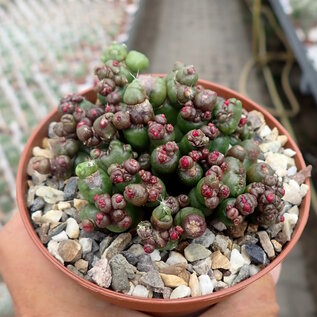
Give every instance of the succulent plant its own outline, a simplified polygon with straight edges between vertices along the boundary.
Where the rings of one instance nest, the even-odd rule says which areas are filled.
[[[170,250],[176,248],[181,241],[198,238],[204,233],[210,220],[217,217],[229,228],[235,228],[244,222],[254,222],[261,226],[268,226],[279,219],[283,206],[281,198],[285,194],[282,184],[268,165],[258,161],[261,152],[257,142],[253,138],[253,130],[248,118],[248,113],[242,109],[242,102],[234,98],[222,99],[215,92],[197,84],[198,76],[194,67],[176,63],[172,71],[164,78],[138,74],[149,65],[147,57],[140,52],[130,51],[122,44],[113,43],[102,55],[103,64],[95,69],[97,102],[92,103],[76,93],[63,98],[58,107],[61,114],[60,120],[54,123],[53,132],[47,142],[50,157],[33,157],[29,164],[31,169],[58,179],[64,179],[77,174],[79,195],[90,203],[81,210],[82,227],[84,231],[101,230],[120,232],[136,229],[146,252],[150,253],[156,248]]]

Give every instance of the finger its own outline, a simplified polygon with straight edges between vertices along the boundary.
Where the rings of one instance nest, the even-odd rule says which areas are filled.
[[[19,215],[15,215],[9,223],[0,231],[0,246],[1,272],[6,283],[11,293],[15,306],[16,313],[20,316],[36,317],[45,316],[58,316],[62,317],[75,316],[113,317],[129,316],[142,317],[147,315],[138,312],[129,311],[110,304],[104,300],[95,296],[76,283],[56,268],[53,264],[48,261],[36,247],[28,235],[24,227],[21,219]]]
[[[233,316],[238,317],[277,317],[279,309],[276,300],[275,285],[270,274],[268,274],[256,281],[242,290],[231,296],[227,299],[217,304],[205,312],[199,317],[210,317],[214,316],[221,317]]]

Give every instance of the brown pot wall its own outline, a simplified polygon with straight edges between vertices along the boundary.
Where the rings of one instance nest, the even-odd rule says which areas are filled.
[[[308,218],[310,205],[310,190],[307,194],[302,203],[300,208],[299,219],[293,234],[291,241],[287,243],[281,253],[266,267],[257,274],[234,286],[214,293],[209,295],[191,298],[173,300],[153,299],[148,299],[129,296],[99,287],[99,286],[79,277],[70,271],[52,256],[41,242],[33,228],[31,221],[29,212],[26,205],[27,183],[27,175],[26,171],[28,162],[32,155],[32,150],[34,146],[41,146],[42,139],[47,136],[48,126],[51,121],[58,120],[60,116],[55,109],[39,124],[30,137],[21,156],[17,176],[17,201],[21,217],[30,236],[35,244],[48,260],[48,265],[53,265],[82,286],[111,303],[130,309],[167,316],[184,316],[193,312],[197,312],[205,308],[223,300],[238,291],[260,278],[272,270],[276,266],[283,261],[297,243],[304,229]],[[234,91],[219,85],[199,79],[199,83],[206,88],[216,91],[218,95],[226,98],[233,97],[240,99],[243,103],[243,107],[248,110],[257,110],[263,113],[267,124],[271,127],[277,127],[279,133],[288,136],[288,141],[286,146],[296,151],[295,159],[298,170],[305,168],[305,163],[301,154],[296,144],[289,134],[277,120],[265,110],[254,102]],[[96,93],[91,89],[82,93],[89,101],[96,102]],[[310,185],[309,180],[306,180],[306,185]]]

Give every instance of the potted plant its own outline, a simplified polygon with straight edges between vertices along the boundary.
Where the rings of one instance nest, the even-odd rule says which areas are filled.
[[[154,314],[184,315],[200,310],[218,302],[238,291],[270,271],[285,258],[297,242],[307,221],[310,201],[309,182],[305,177],[307,169],[298,147],[284,128],[267,112],[254,102],[227,88],[199,79],[194,67],[177,63],[168,75],[139,75],[148,65],[148,60],[141,52],[127,51],[125,46],[114,43],[101,57],[104,64],[96,69],[97,80],[95,87],[80,94],[69,95],[62,99],[59,107],[43,120],[31,136],[21,157],[17,179],[17,200],[22,219],[34,243],[55,266],[84,287],[114,304]]]

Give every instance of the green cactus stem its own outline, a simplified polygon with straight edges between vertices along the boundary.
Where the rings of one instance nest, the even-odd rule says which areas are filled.
[[[149,145],[149,140],[150,142],[148,135],[147,127],[142,125],[132,125],[130,128],[123,130],[123,134],[126,142],[134,148],[139,151],[143,151],[147,149]]]
[[[176,63],[174,66],[174,70],[168,74],[166,78],[167,92],[168,97],[172,105],[178,107],[183,104],[190,100],[193,100],[195,96],[195,89],[193,88],[197,82],[198,78],[197,72],[193,66],[186,66],[181,63]]]
[[[168,230],[172,227],[173,223],[173,218],[171,213],[171,209],[165,204],[163,203],[158,206],[152,211],[151,220],[150,220],[153,227],[157,230],[163,231]]]
[[[145,70],[149,65],[149,61],[147,57],[143,54],[137,51],[133,50],[131,50],[127,55],[125,61],[125,62],[127,66],[132,72],[137,74],[138,73],[141,71]]]
[[[243,164],[245,168],[245,170],[249,170],[248,169],[252,164],[256,163],[261,151],[259,147],[257,142],[251,139],[249,140],[245,140],[241,142],[241,146],[243,147],[246,152],[246,156],[244,162],[243,160]]]
[[[139,75],[138,78],[140,85],[143,87],[150,102],[153,107],[154,111],[160,107],[164,102],[166,98],[167,94],[166,87],[166,83],[164,78],[156,77],[154,77],[150,75]]]
[[[107,171],[111,181],[114,186],[114,189],[121,193],[123,193],[124,190],[127,185],[136,183],[140,183],[141,179],[138,173],[140,169],[140,165],[138,161],[134,159],[130,159],[120,164],[111,164]]]
[[[200,202],[197,197],[196,193],[196,189],[194,188],[192,188],[188,195],[190,200],[190,204],[191,206],[196,208],[202,211],[206,217],[210,216],[214,211],[214,209],[210,209]]]
[[[247,182],[250,183],[257,182],[261,182],[265,177],[269,175],[271,176],[274,174],[274,170],[267,164],[263,162],[259,163],[255,163],[250,166],[247,171]]]
[[[196,93],[194,100],[194,104],[197,109],[199,109],[204,112],[208,111],[208,112],[212,113],[214,108],[215,108],[217,100],[217,93],[211,90],[207,89],[203,89],[200,91]]]
[[[191,207],[185,207],[180,210],[176,215],[174,219],[174,225],[179,226],[184,230],[184,233],[187,238],[194,239],[200,237],[205,232],[206,228],[206,224],[205,217],[202,211],[198,209]]]
[[[143,221],[138,224],[137,229],[137,234],[141,239],[144,246],[144,251],[147,253],[151,253],[156,248],[163,250],[171,250],[177,247],[179,238],[180,238],[184,230],[179,226],[172,227],[168,230],[163,231],[155,230],[152,226],[151,222],[147,221]]]
[[[220,152],[225,155],[226,154],[230,144],[230,139],[228,136],[220,135],[215,138],[216,139],[211,140],[208,146],[208,148],[210,152],[215,151],[215,150]]]
[[[175,136],[174,129],[172,125],[167,123],[167,120],[164,114],[160,114],[162,115],[156,115],[154,119],[154,121],[149,121],[148,124],[148,136],[150,140],[150,145],[152,150],[161,145],[165,144],[170,141],[174,141],[175,140]]]
[[[231,98],[223,101],[219,101],[213,111],[213,115],[216,120],[216,124],[219,129],[223,134],[228,135],[232,134],[237,128],[241,118],[242,112],[242,105],[241,101],[234,98]]]
[[[185,186],[192,187],[196,185],[202,177],[203,175],[203,171],[199,164],[194,161],[190,156],[184,156],[179,160],[178,171],[178,176],[180,180]]]
[[[112,184],[108,175],[102,169],[98,169],[90,175],[88,171],[93,171],[94,169],[87,166],[87,170],[84,172],[84,165],[83,168],[77,171],[81,170],[81,175],[89,175],[82,178],[79,178],[78,183],[78,188],[82,196],[91,203],[95,202],[94,201],[94,196],[97,194],[111,193],[112,189]],[[80,164],[85,164],[85,162]]]
[[[170,104],[168,100],[164,100],[166,101],[159,107],[160,108],[154,109],[156,115],[160,114],[164,114],[166,118],[168,123],[172,124],[173,126],[176,125],[178,113],[179,113],[178,109],[177,109]]]
[[[161,201],[163,201],[166,195],[166,189],[165,185],[161,179],[151,174],[151,172],[143,170],[140,170],[139,173],[140,176],[142,181],[142,185],[146,188],[147,194],[147,198],[146,207],[154,207],[158,206]]]
[[[151,163],[152,169],[155,174],[170,174],[174,172],[177,168],[180,155],[178,147],[176,143],[174,142],[167,142],[167,143],[158,147],[154,149],[151,155]]]
[[[93,128],[96,135],[103,141],[107,143],[111,143],[110,142],[114,137],[116,135],[117,131],[113,124],[112,125],[113,115],[109,113],[107,113],[99,117],[94,121]]]
[[[129,159],[134,157],[135,156],[132,150],[132,148],[130,144],[125,144],[118,140],[112,140],[109,145],[108,149],[106,151],[102,151],[99,149],[93,149],[90,155],[95,158],[99,166],[105,171],[107,171],[110,165],[116,163],[120,164]]]
[[[194,129],[198,129],[207,124],[208,122],[211,118],[211,112],[205,111],[207,112],[203,112],[193,107],[193,105],[186,105],[182,108],[177,117],[177,125],[184,134]]]
[[[127,55],[127,48],[125,44],[121,44],[116,42],[113,42],[103,53],[101,57],[102,62],[106,63],[108,60],[112,60],[123,61],[126,59]]]
[[[200,130],[191,130],[183,137],[179,145],[180,150],[183,155],[187,155],[190,152],[194,150],[198,150],[208,146],[209,142],[209,138]]]
[[[236,197],[244,192],[246,185],[246,174],[243,166],[241,162],[237,159],[233,157],[225,157],[225,162],[228,166],[224,173],[222,180],[223,184],[227,185],[229,187],[231,196]]]

